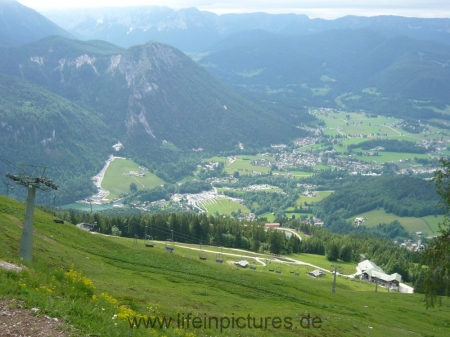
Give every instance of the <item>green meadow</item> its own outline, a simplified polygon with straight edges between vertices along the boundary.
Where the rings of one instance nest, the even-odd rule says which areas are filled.
[[[142,241],[88,233],[70,224],[54,224],[50,215],[36,208],[34,222],[33,261],[23,263],[17,256],[25,209],[23,204],[0,196],[0,259],[19,264],[25,264],[27,269],[19,272],[0,269],[0,297],[22,300],[26,308],[40,308],[36,315],[58,318],[61,328],[76,336],[100,335],[105,336],[329,336],[386,336],[399,335],[446,336],[450,328],[450,301],[444,298],[440,307],[426,309],[421,294],[401,294],[379,287],[376,294],[374,285],[341,277],[337,278],[336,293],[332,293],[333,276],[329,273],[318,280],[305,274],[312,267],[282,263],[287,257],[261,256],[272,262],[265,266],[257,265],[256,270],[239,268],[228,262],[237,261],[248,253],[230,250],[236,254],[225,259],[224,263],[215,263],[217,252],[206,253],[206,260],[200,260],[201,252],[193,251],[197,246],[179,247],[186,245],[176,243],[173,254],[166,252],[165,243],[155,242],[154,248],[145,247]],[[288,258],[320,265],[331,270],[328,262],[321,257],[299,254]],[[133,325],[133,317],[142,319],[139,327]],[[351,271],[355,265],[344,265],[344,271]],[[260,327],[260,320],[267,323]]]
[[[225,166],[225,172],[230,175],[237,171],[238,171],[240,175],[251,175],[253,171],[262,173],[266,174],[270,172],[270,167],[252,165],[251,160],[263,160],[261,159],[269,160],[274,160],[274,157],[256,156],[248,156],[240,156],[231,163]]]
[[[226,198],[220,199],[212,199],[205,202],[200,203],[199,206],[204,209],[210,214],[214,214],[217,212],[222,215],[229,215],[233,212],[238,212],[239,208],[243,213],[250,213],[250,210],[244,205],[237,202],[232,201]]]
[[[357,216],[368,219],[361,224],[367,227],[374,227],[381,223],[385,223],[388,224],[396,220],[408,231],[412,233],[417,232],[422,232],[426,236],[431,236],[436,235],[435,231],[437,227],[437,223],[443,219],[443,216],[433,217],[435,216],[428,216],[423,218],[407,217],[401,217],[391,213],[386,213],[383,209],[373,210],[372,211],[359,214],[346,220],[353,221]]]
[[[439,224],[442,224],[444,221],[444,215],[435,216],[431,215],[430,216],[422,217],[422,218],[427,224],[431,229],[433,231],[433,235],[439,235],[440,227],[439,229]]]
[[[130,184],[135,183],[138,189],[150,189],[164,184],[164,181],[155,175],[148,171],[144,171],[145,176],[141,177],[126,174],[132,171],[139,172],[139,165],[132,161],[125,159],[116,159],[111,162],[104,176],[102,183],[102,188],[109,191],[110,193],[107,198],[111,199],[119,197],[121,193],[130,193]]]
[[[276,219],[275,218],[274,214],[273,214],[269,212],[263,214],[257,217],[262,218],[266,218],[268,222],[272,222]]]
[[[314,191],[315,195],[310,197],[311,196],[302,195],[298,198],[296,202],[298,206],[306,207],[305,206],[305,202],[309,204],[312,203],[316,203],[321,201],[333,193],[333,191]]]

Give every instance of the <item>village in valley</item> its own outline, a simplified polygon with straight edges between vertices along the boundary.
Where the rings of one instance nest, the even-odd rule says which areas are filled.
[[[334,191],[325,191],[318,185],[308,183],[307,179],[322,171],[344,171],[351,175],[372,176],[381,176],[387,172],[430,179],[439,165],[438,158],[448,154],[447,145],[450,138],[447,131],[428,125],[420,124],[420,133],[411,133],[411,127],[404,131],[405,122],[399,119],[369,115],[362,112],[349,113],[326,108],[309,110],[322,122],[317,128],[298,126],[310,132],[309,136],[297,139],[291,144],[274,144],[268,151],[251,155],[238,153],[234,156],[218,157],[202,160],[190,181],[201,181],[211,185],[210,189],[197,193],[170,193],[170,198],[148,201],[132,198],[124,205],[123,201],[131,195],[126,185],[122,194],[112,197],[102,182],[110,164],[115,160],[123,161],[125,158],[111,156],[102,171],[93,179],[98,189],[98,194],[83,201],[92,207],[92,203],[100,205],[110,204],[114,207],[130,207],[146,212],[162,212],[167,211],[196,212],[230,216],[244,220],[255,220],[262,217],[272,222],[277,216],[293,217],[316,226],[323,226],[324,222],[306,209],[312,210],[311,206],[329,195]],[[285,179],[294,183],[296,192],[299,197],[294,208],[290,208],[276,212],[270,211],[263,214],[257,214],[246,206],[244,195],[265,192],[285,196],[290,193],[274,185],[256,182],[258,178],[267,177]],[[378,145],[368,149],[359,147],[359,144],[371,140],[401,140],[413,145],[413,149],[408,152],[395,152]],[[149,179],[154,175],[143,166],[135,169],[122,172],[121,175],[130,179],[137,189],[149,188],[143,179]],[[420,236],[417,241],[395,242],[414,250],[421,249]],[[365,217],[357,216],[349,220],[356,227],[367,223]],[[162,180],[160,184],[156,183],[152,187],[165,186]],[[114,146],[117,151],[123,146],[119,143]],[[239,144],[240,148],[244,148],[244,144]],[[303,208],[300,214],[295,212]]]

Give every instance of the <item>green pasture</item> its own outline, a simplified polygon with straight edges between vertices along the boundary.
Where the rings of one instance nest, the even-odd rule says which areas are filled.
[[[109,191],[110,193],[107,198],[110,199],[117,198],[122,193],[130,193],[130,184],[134,182],[139,190],[142,189],[151,189],[164,184],[164,181],[155,175],[148,171],[145,171],[145,176],[143,177],[130,176],[123,174],[132,171],[139,172],[139,165],[132,161],[125,159],[116,159],[111,162],[104,176],[102,183],[102,188]]]
[[[440,231],[439,226],[440,223],[441,225],[444,221],[444,215],[440,215],[436,216],[431,215],[422,218],[427,224],[431,229],[433,231],[433,235],[439,235]]]
[[[338,130],[328,128],[324,131],[324,135],[333,136],[333,137],[339,135],[345,135],[345,132],[341,131],[342,132],[336,131]]]
[[[450,302],[444,298],[440,307],[426,309],[421,294],[401,294],[379,287],[376,294],[374,285],[338,276],[336,286],[336,293],[332,293],[333,277],[329,272],[325,277],[315,279],[305,273],[315,267],[288,264],[290,258],[330,269],[332,264],[324,258],[305,254],[286,256],[261,255],[271,263],[264,267],[257,265],[256,270],[240,268],[227,262],[237,261],[247,254],[249,262],[253,262],[250,253],[235,250],[235,257],[227,257],[223,263],[215,263],[216,252],[206,253],[206,260],[200,260],[200,252],[194,252],[195,245],[183,249],[176,242],[173,253],[166,252],[165,243],[156,242],[153,248],[145,247],[142,240],[106,236],[83,231],[68,223],[55,225],[50,215],[36,208],[34,215],[33,262],[22,262],[17,258],[25,209],[24,204],[0,196],[0,260],[26,265],[28,269],[18,272],[0,269],[0,297],[22,300],[25,308],[39,308],[38,316],[47,315],[58,319],[62,329],[71,331],[73,335],[130,336],[249,336],[365,336],[384,337],[397,333],[401,335],[447,336],[450,325]],[[213,325],[192,327],[178,326],[131,329],[127,320],[139,315],[176,319],[179,314],[209,319],[216,317],[249,317],[261,318],[278,316],[290,326],[268,324],[267,329],[226,327]],[[302,327],[301,322],[308,322],[308,317],[320,319],[321,325],[315,329]],[[343,264],[343,273],[355,272],[354,264]]]
[[[303,254],[292,254],[292,258],[304,262],[312,264],[312,265],[320,267],[329,271],[333,270],[331,265],[334,264],[328,260],[325,256],[313,254],[301,253]],[[346,275],[350,275],[356,273],[356,264],[351,262],[344,262],[340,260],[338,262],[341,267],[339,273]],[[314,269],[313,267],[309,267],[310,270]]]
[[[260,172],[266,174],[270,171],[270,167],[256,166],[252,165],[250,160],[237,159],[232,163],[225,167],[224,171],[228,174],[232,174],[236,171],[238,171],[240,175],[251,175],[253,171],[258,172]]]
[[[268,212],[258,216],[258,218],[266,218],[268,222],[273,222],[275,219],[275,215],[270,212]]]
[[[330,166],[321,164],[322,165],[318,165],[314,166],[314,170],[325,170],[330,169]]]
[[[306,207],[304,203],[306,202],[309,204],[313,203],[317,203],[321,201],[333,193],[333,191],[315,191],[316,196],[311,196],[311,197],[304,195],[302,195],[297,199],[296,204],[299,206]]]
[[[388,224],[396,220],[410,233],[418,232],[422,232],[426,236],[435,235],[427,224],[428,218],[427,216],[427,221],[421,218],[409,217],[401,217],[391,213],[387,213],[382,209],[377,210],[373,210],[369,212],[362,213],[348,219],[348,221],[353,221],[357,217],[367,218],[368,219],[361,224],[367,227],[374,227],[381,223],[385,223]]]
[[[322,120],[327,124],[325,125],[329,128],[343,127],[346,126],[347,120],[345,120],[345,115],[341,115],[333,114],[329,113],[328,116],[322,115],[316,115],[317,118]]]
[[[243,213],[250,213],[250,210],[244,205],[237,202],[231,201],[225,197],[221,199],[212,199],[205,202],[200,203],[199,206],[204,209],[210,214],[214,214],[217,212],[223,215],[229,215],[233,212],[238,212],[239,208]]]

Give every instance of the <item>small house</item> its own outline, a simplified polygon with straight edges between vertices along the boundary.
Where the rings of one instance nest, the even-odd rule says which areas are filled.
[[[308,275],[311,276],[315,278],[317,278],[325,276],[325,273],[318,269],[317,269],[315,270],[314,270],[310,272],[308,272]]]

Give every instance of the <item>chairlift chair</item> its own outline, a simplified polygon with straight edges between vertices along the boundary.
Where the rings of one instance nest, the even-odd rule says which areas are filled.
[[[53,199],[54,206],[52,212],[52,219],[54,223],[64,224],[65,223],[64,220],[56,218],[55,213],[56,208],[55,205],[55,200],[56,196],[54,196]]]
[[[218,263],[222,264],[224,260],[223,258],[222,249],[221,247],[221,252],[216,254],[216,258],[215,259],[216,263]]]
[[[249,269],[254,270],[258,269],[257,268],[256,263],[256,259],[249,265]]]
[[[299,276],[299,269],[298,269],[294,271],[294,276]]]
[[[278,266],[278,267],[275,271],[275,273],[280,274],[281,274],[282,270],[282,267],[280,262]]]
[[[167,239],[166,241],[165,250],[170,253],[173,253],[174,249],[174,244],[172,239]]]
[[[222,264],[223,262],[223,257],[222,253],[218,253],[217,255],[216,253],[216,260],[215,258],[216,263],[218,263]]]
[[[273,268],[270,260],[267,265],[269,266],[268,269],[271,273],[272,272],[274,271],[274,268]]]
[[[153,237],[149,235],[146,235],[144,242],[144,244],[145,246],[150,248],[154,248]]]
[[[199,259],[202,260],[207,260],[206,254],[201,248],[201,244],[200,246]]]

